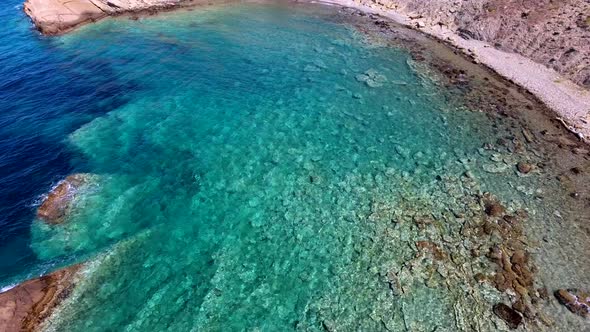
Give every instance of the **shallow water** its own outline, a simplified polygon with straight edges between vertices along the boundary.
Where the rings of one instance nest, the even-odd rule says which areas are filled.
[[[478,112],[471,103],[481,77],[473,76],[474,92],[445,85],[435,69],[416,59],[416,42],[384,42],[384,35],[369,35],[345,13],[319,6],[241,4],[206,8],[131,21],[123,18],[104,21],[59,38],[35,38],[15,21],[18,41],[48,63],[19,71],[22,87],[2,72],[9,116],[3,115],[2,144],[16,156],[4,162],[32,172],[11,170],[0,178],[9,184],[2,193],[2,208],[17,213],[18,219],[7,217],[7,244],[1,247],[4,280],[9,281],[82,260],[94,260],[85,280],[46,328],[59,331],[150,330],[190,331],[239,330],[363,330],[420,331],[493,330],[506,328],[490,311],[493,303],[512,300],[489,283],[474,280],[477,273],[492,275],[496,266],[484,254],[503,239],[471,235],[466,229],[476,229],[486,217],[480,202],[483,192],[490,192],[505,205],[510,215],[526,209],[525,232],[517,237],[532,254],[539,253],[537,287],[582,287],[590,281],[581,267],[589,261],[585,255],[554,273],[551,268],[563,263],[542,258],[563,258],[590,242],[569,246],[555,235],[563,251],[550,250],[554,240],[543,238],[547,231],[586,239],[587,233],[575,231],[587,217],[585,204],[573,199],[553,174],[562,170],[556,161],[571,152],[532,141],[520,150],[515,142],[527,142],[520,127],[530,125],[531,132],[549,131],[547,140],[562,132],[529,108],[538,106],[523,96],[504,116],[487,109]],[[97,174],[96,182],[79,198],[68,222],[54,227],[34,219],[35,201],[64,175],[76,172]],[[551,300],[538,306],[567,330],[584,323]],[[545,167],[524,177],[514,166],[521,160]],[[419,248],[420,241],[437,244],[431,251]],[[527,328],[558,329],[529,321]],[[571,157],[567,165],[584,163],[583,157]]]

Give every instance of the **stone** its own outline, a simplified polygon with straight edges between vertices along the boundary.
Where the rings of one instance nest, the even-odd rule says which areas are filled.
[[[522,315],[512,308],[507,305],[503,303],[499,303],[493,306],[493,310],[494,314],[504,321],[508,326],[509,328],[513,329],[517,329],[520,324],[521,324],[523,319]]]
[[[92,176],[89,174],[79,173],[70,175],[56,186],[47,196],[37,211],[37,217],[42,220],[50,224],[58,224],[64,221],[72,206],[73,200],[81,188],[89,183]]]
[[[531,172],[533,169],[533,165],[529,164],[525,162],[520,162],[517,164],[517,168],[519,172],[523,174],[527,174]]]
[[[13,331],[36,331],[44,318],[48,317],[53,310],[70,294],[76,283],[82,265],[78,264],[70,267],[65,268],[44,276],[24,282],[0,294],[0,331],[12,332]]]
[[[443,260],[447,258],[447,254],[436,244],[432,242],[428,241],[416,241],[416,246],[419,250],[424,251],[431,253],[433,257],[437,260]]]
[[[505,209],[500,203],[494,202],[490,202],[485,204],[485,213],[489,216],[494,217],[498,217],[504,214],[505,210]]]
[[[590,317],[590,293],[582,290],[574,289],[558,289],[554,294],[560,303],[568,308],[571,312],[584,317]]]

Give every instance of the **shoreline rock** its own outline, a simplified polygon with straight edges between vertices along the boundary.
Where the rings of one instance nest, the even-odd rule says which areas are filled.
[[[36,331],[45,318],[50,316],[56,307],[67,298],[77,283],[77,279],[82,269],[83,264],[78,264],[54,272],[44,276],[26,281],[0,294],[0,331],[10,332],[23,331]]]
[[[213,2],[223,2],[219,0],[212,1],[200,0],[26,0],[24,4],[24,11],[30,18],[38,30],[45,35],[59,35],[69,32],[82,25],[96,21],[111,16],[118,16],[131,14],[140,15],[152,15],[162,12],[202,4],[209,4]]]
[[[49,224],[58,224],[63,222],[71,210],[73,201],[80,190],[91,183],[92,179],[92,174],[78,173],[68,176],[55,187],[51,191],[37,210],[37,217]]]

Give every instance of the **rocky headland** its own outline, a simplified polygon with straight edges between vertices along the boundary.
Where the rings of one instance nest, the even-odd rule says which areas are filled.
[[[71,30],[81,25],[99,20],[106,17],[132,13],[141,14],[154,14],[158,12],[186,6],[201,4],[206,2],[198,0],[27,0],[24,4],[24,11],[31,19],[39,31],[46,35],[53,35],[62,34]]]
[[[29,331],[36,331],[45,318],[49,317],[53,311],[63,300],[67,298],[77,282],[78,276],[81,271],[82,265],[78,264],[59,270],[47,275],[34,279],[25,282],[0,294],[0,330],[6,332]]]

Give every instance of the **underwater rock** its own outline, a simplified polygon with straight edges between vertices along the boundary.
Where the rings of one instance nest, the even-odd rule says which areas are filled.
[[[493,310],[494,314],[495,314],[504,321],[505,321],[508,326],[512,329],[516,329],[521,324],[523,317],[518,312],[507,305],[503,303],[499,303],[493,306]]]
[[[374,69],[370,69],[365,72],[366,73],[356,75],[355,77],[357,81],[362,82],[363,82],[368,86],[372,88],[381,87],[386,81],[387,83],[387,78],[383,75],[378,72]]]
[[[0,331],[32,331],[37,330],[42,320],[49,316],[54,309],[69,295],[74,287],[82,265],[80,264],[65,268],[44,276],[24,282],[5,292],[0,294]]]
[[[519,172],[523,174],[527,174],[531,172],[533,169],[533,165],[530,164],[525,162],[520,162],[517,164],[517,168]]]
[[[489,202],[485,204],[485,213],[489,216],[494,217],[498,217],[504,214],[505,210],[505,209],[500,203],[494,202]]]
[[[90,174],[79,173],[70,175],[63,180],[49,193],[37,211],[37,217],[51,224],[58,224],[63,222],[72,206],[72,202],[79,190],[90,182],[92,177]]]
[[[584,317],[590,317],[590,293],[581,290],[575,289],[558,289],[554,294],[560,303],[568,308],[571,312]]]
[[[443,260],[447,258],[447,254],[436,244],[432,242],[428,241],[418,241],[415,243],[416,247],[420,250],[426,251],[431,253],[433,257],[437,260]]]
[[[493,164],[486,164],[482,166],[483,170],[487,172],[488,173],[502,173],[507,171],[508,169],[509,171],[510,166],[504,163],[497,163]]]

